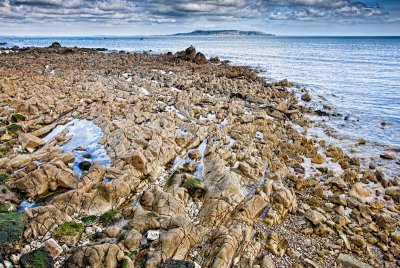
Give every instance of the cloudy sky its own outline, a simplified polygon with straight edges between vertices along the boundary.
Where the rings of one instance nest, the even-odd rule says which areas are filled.
[[[67,36],[88,35],[146,35],[167,34],[190,31],[198,29],[208,30],[221,29],[258,30],[279,35],[400,35],[400,0],[361,0],[357,1],[349,0],[202,0],[195,1],[183,0],[25,0],[0,0],[0,35]]]

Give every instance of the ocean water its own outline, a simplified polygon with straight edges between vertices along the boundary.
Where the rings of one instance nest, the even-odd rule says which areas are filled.
[[[299,86],[293,89],[300,96],[305,89],[313,96],[312,102],[305,104],[321,110],[324,105],[330,105],[339,116],[316,118],[324,127],[321,131],[314,131],[315,135],[322,136],[328,131],[336,137],[332,142],[339,142],[346,148],[353,148],[358,139],[362,138],[368,142],[364,148],[355,148],[365,157],[379,159],[379,154],[385,150],[398,155],[400,148],[400,37],[249,37],[245,36],[207,37],[191,37],[155,36],[151,37],[52,37],[45,38],[25,37],[0,37],[0,41],[7,41],[9,46],[48,46],[56,40],[64,46],[102,48],[118,51],[161,53],[180,51],[192,45],[208,57],[217,56],[221,59],[228,60],[233,64],[246,65],[256,68],[268,80],[274,81],[286,78]],[[398,169],[399,165],[394,163],[393,168]]]

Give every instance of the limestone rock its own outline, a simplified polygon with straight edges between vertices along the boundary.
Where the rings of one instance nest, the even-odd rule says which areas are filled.
[[[311,209],[307,211],[305,215],[306,219],[310,220],[314,225],[317,225],[326,221],[326,217],[321,213],[315,210],[314,210]]]
[[[45,241],[44,246],[47,252],[49,252],[50,256],[54,259],[55,259],[63,252],[63,248],[57,243],[57,241],[51,238]]]
[[[41,139],[31,134],[27,133],[22,133],[24,134],[20,134],[19,137],[18,136],[20,142],[23,147],[30,151],[32,151],[38,147],[44,144],[44,141]]]
[[[81,267],[88,267],[99,268],[103,267],[110,268],[117,268],[119,262],[123,260],[124,254],[118,245],[105,243],[105,244],[96,245],[83,247],[77,249],[75,253],[66,261],[66,268]]]
[[[342,265],[343,267],[350,268],[373,268],[370,265],[360,261],[354,257],[350,255],[346,254],[340,254],[336,260],[337,263]]]

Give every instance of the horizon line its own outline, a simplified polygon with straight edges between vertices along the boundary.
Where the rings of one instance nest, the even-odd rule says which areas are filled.
[[[252,36],[242,35],[187,35],[165,34],[161,34],[157,35],[0,35],[0,38],[55,38],[76,37],[74,38],[81,37],[108,37],[112,38],[119,37],[205,37],[203,36],[212,37],[216,37],[216,38],[228,36],[233,37],[243,36],[246,37],[266,37],[270,38],[279,37],[400,37],[400,35],[279,35],[275,34],[267,35],[262,35],[258,36],[256,35]]]

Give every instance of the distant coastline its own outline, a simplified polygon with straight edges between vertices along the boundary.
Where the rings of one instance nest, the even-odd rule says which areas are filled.
[[[270,34],[259,31],[250,31],[230,30],[195,30],[195,31],[184,33],[180,33],[172,34],[172,36],[229,36],[275,36],[274,34]]]

